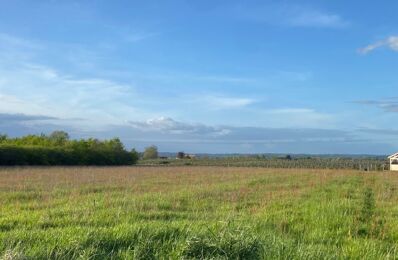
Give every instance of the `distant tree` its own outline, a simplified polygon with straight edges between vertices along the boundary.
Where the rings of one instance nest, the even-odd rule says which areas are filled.
[[[69,134],[67,132],[63,131],[54,131],[49,135],[49,139],[57,145],[64,145],[69,139]]]
[[[154,159],[158,158],[158,148],[156,146],[152,145],[153,146],[146,147],[143,155],[143,159]]]
[[[108,147],[112,150],[116,151],[120,151],[124,150],[124,146],[120,139],[118,138],[114,138],[112,139],[111,139],[106,143]]]
[[[180,159],[184,159],[185,157],[185,153],[181,151],[179,152],[178,152],[176,157]]]
[[[290,155],[286,155],[285,159],[288,160],[292,160],[292,156]]]

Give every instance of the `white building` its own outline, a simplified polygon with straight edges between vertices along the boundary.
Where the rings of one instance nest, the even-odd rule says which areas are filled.
[[[389,156],[388,158],[390,161],[390,170],[393,171],[398,171],[398,153],[396,153],[394,154]]]

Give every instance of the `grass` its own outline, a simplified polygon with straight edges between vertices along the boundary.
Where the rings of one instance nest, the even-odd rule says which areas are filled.
[[[398,259],[398,175],[388,172],[364,172],[347,170],[238,168],[228,167],[181,167],[65,167],[44,168],[36,167],[0,169],[0,259],[324,259],[349,258],[356,259]]]

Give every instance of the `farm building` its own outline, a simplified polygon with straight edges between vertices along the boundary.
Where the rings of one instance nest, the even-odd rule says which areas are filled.
[[[390,162],[390,170],[394,171],[398,171],[398,153],[396,153],[394,154],[389,156],[388,158]]]

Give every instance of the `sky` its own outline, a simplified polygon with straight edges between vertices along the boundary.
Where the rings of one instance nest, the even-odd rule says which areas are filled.
[[[0,0],[0,132],[13,137],[28,134],[48,133],[54,130],[67,130],[73,138],[102,138],[120,137],[126,147],[141,150],[150,145],[157,145],[160,151],[169,152],[183,151],[193,153],[293,153],[330,154],[388,154],[398,151],[398,30],[397,1],[328,1],[236,1],[230,0],[174,1],[122,1]]]

